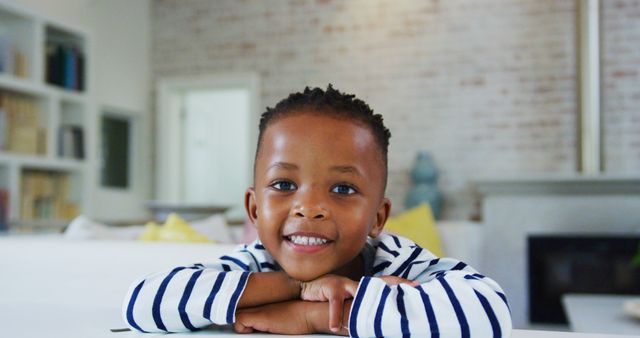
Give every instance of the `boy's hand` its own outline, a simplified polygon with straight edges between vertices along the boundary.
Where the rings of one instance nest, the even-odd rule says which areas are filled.
[[[353,297],[358,287],[358,283],[348,278],[335,275],[325,275],[310,282],[305,282],[301,283],[301,288],[300,299],[308,301],[314,301],[329,302],[329,328],[334,332],[340,331],[343,312],[343,305],[345,300]]]
[[[315,327],[309,320],[309,314],[312,309],[313,303],[301,301],[286,301],[288,302],[274,303],[252,308],[239,309],[236,314],[236,320],[234,324],[234,331],[237,333],[251,333],[255,331],[283,334],[308,334],[315,333]]]
[[[349,310],[351,306],[351,300],[357,289],[358,283],[347,278],[334,275],[326,275],[313,281],[302,284],[301,300],[269,304],[250,308],[238,309],[236,313],[236,320],[234,324],[234,331],[238,333],[251,333],[255,331],[284,334],[297,334],[330,333],[348,335],[347,325]],[[390,285],[405,284],[414,286],[420,283],[395,276],[382,276],[381,279]],[[327,329],[327,320],[330,324]],[[347,308],[343,312],[343,306]]]
[[[314,302],[297,300],[270,304],[257,307],[238,310],[236,314],[236,320],[234,324],[234,331],[237,333],[251,333],[256,331],[283,334],[290,334],[295,335],[319,333],[330,333],[348,336],[348,329],[344,326],[338,331],[330,331],[327,325],[328,321],[328,312],[329,304],[326,302]],[[345,304],[347,316],[351,305],[351,300],[346,300]],[[349,318],[343,318],[345,324]]]
[[[334,332],[338,332],[344,326],[341,322],[343,317],[343,308],[345,300],[353,298],[357,290],[359,283],[348,278],[335,275],[326,275],[312,281],[301,283],[301,288],[300,299],[308,301],[322,301],[329,302],[329,328]],[[381,279],[390,285],[404,284],[408,284],[413,286],[418,285],[414,282],[397,276],[382,276]]]

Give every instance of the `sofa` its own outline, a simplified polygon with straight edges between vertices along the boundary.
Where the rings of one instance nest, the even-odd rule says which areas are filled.
[[[0,237],[0,314],[0,323],[5,337],[74,337],[104,337],[119,338],[137,334],[130,332],[120,333],[116,336],[108,330],[126,327],[120,312],[124,296],[133,281],[145,274],[181,265],[210,261],[232,250],[237,244],[188,244],[161,242],[146,242],[130,240],[71,240],[60,235],[6,235]],[[462,259],[481,270],[478,259],[481,248],[481,227],[475,224],[462,222],[438,225],[445,255]]]

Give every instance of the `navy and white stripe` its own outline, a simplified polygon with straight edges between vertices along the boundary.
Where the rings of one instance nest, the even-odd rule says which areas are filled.
[[[376,249],[371,271],[373,275],[362,278],[352,303],[348,326],[350,335],[354,337],[408,336],[421,337],[505,337],[511,334],[511,317],[504,292],[496,282],[480,274],[463,262],[448,258],[439,258],[405,238],[391,235],[383,235],[368,242]],[[228,324],[234,322],[237,303],[242,294],[250,273],[282,270],[259,241],[239,247],[237,251],[221,257],[213,264],[197,264],[187,267],[178,267],[165,272],[151,275],[133,284],[123,305],[123,317],[132,329],[144,332],[169,332],[192,331],[213,324]],[[421,282],[418,286],[401,285],[389,287],[379,276],[393,275]]]
[[[354,300],[350,315],[349,332],[352,337],[377,337],[381,336],[410,337],[509,337],[512,328],[510,312],[503,292],[496,282],[480,274],[465,263],[449,258],[438,258],[428,251],[417,246],[406,238],[384,235],[369,241],[377,250],[374,265],[374,276],[362,279]],[[422,283],[415,287],[407,285],[388,286],[379,276],[395,275]]]
[[[123,318],[130,327],[140,332],[171,332],[194,331],[212,324],[226,325],[234,322],[236,306],[247,282],[249,273],[260,271],[274,271],[277,265],[259,242],[253,245],[239,247],[237,251],[221,257],[214,264],[196,264],[185,267],[177,267],[168,271],[150,275],[135,284],[130,290],[125,300]]]

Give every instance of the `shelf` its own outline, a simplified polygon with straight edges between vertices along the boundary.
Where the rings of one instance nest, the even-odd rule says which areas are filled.
[[[63,231],[69,223],[69,220],[53,219],[47,219],[19,220],[10,219],[9,222],[12,233],[28,233],[39,232],[37,233],[46,232],[53,232],[58,233]]]
[[[69,223],[59,218],[72,217],[76,214],[86,212],[90,164],[87,159],[91,157],[86,134],[95,118],[86,85],[88,77],[86,60],[88,51],[87,34],[80,29],[56,22],[0,0],[0,93],[3,97],[0,101],[0,136],[4,138],[0,142],[0,193],[8,195],[8,202],[0,202],[9,211],[7,217],[15,230],[22,227],[51,228]],[[63,153],[68,157],[59,156]]]
[[[0,153],[0,164],[9,164],[13,163],[22,168],[46,170],[71,171],[79,171],[84,169],[85,165],[84,161],[71,159],[65,159],[49,158],[44,156],[15,154],[5,153]]]
[[[79,92],[47,84],[47,88],[58,96],[60,100],[69,102],[73,103],[84,104],[86,101],[86,96],[83,92]]]
[[[9,75],[0,72],[0,90],[5,90],[35,96],[43,96],[47,95],[47,91],[41,86],[30,80]]]
[[[3,90],[37,97],[56,96],[59,100],[79,104],[85,104],[87,100],[86,94],[82,92],[79,92],[63,88],[48,84],[44,85],[36,83],[28,79],[20,78],[6,74],[0,73],[0,91]]]

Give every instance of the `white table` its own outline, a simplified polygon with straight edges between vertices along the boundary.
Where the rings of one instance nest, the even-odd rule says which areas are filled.
[[[169,336],[162,334],[146,334],[128,331],[113,333],[109,329],[125,327],[119,308],[109,307],[90,307],[73,304],[60,305],[40,304],[36,302],[7,303],[0,300],[0,336],[11,338],[23,337],[72,338],[146,338],[155,337],[190,338],[195,335],[225,338],[234,337],[280,337],[280,335],[262,334],[237,335],[230,331],[212,330],[205,330],[193,333],[173,334]],[[625,336],[615,335],[523,330],[513,330],[512,338],[622,338]],[[336,337],[328,335],[311,335],[307,337]]]
[[[190,338],[194,336],[231,337],[274,337],[278,335],[236,335],[228,331],[202,331],[191,334],[144,334],[133,332],[112,333],[109,329],[125,327],[120,307],[125,294],[131,283],[145,271],[158,271],[180,265],[208,261],[232,250],[232,246],[188,245],[149,243],[140,243],[121,241],[72,241],[41,238],[0,238],[0,338],[32,337],[37,338],[147,338],[151,337],[174,338]],[[513,330],[512,338],[576,338],[580,337],[599,338],[621,338],[621,336],[583,334],[560,332]],[[315,334],[313,337],[330,337]]]
[[[623,312],[623,305],[624,301],[632,299],[638,299],[640,296],[604,295],[582,294],[565,294],[562,300],[569,323],[573,331],[578,332],[589,332],[613,334],[640,335],[640,320],[632,317]]]

